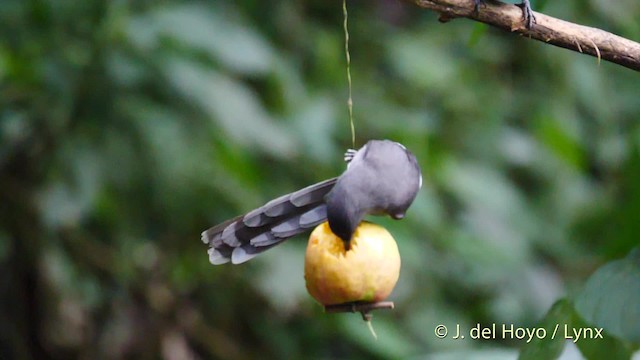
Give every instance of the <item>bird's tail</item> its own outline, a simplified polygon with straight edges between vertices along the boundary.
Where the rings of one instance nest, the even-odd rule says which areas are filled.
[[[215,265],[226,263],[230,261],[235,264],[246,262],[262,252],[274,246],[323,222],[327,219],[324,197],[335,185],[337,178],[332,178],[270,201],[263,206],[245,214],[226,221],[207,230],[202,233],[202,241],[209,246],[209,258],[211,263]]]

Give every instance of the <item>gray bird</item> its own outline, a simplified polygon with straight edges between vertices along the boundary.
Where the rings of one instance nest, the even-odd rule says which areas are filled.
[[[231,262],[235,264],[246,262],[262,252],[327,220],[333,233],[343,240],[347,249],[355,229],[367,214],[376,215],[388,215],[395,219],[402,219],[423,184],[420,168],[414,155],[401,144],[387,140],[371,140],[358,150],[348,150],[344,157],[348,165],[341,176],[323,181],[292,193],[281,196],[246,214],[230,219],[207,230],[202,233],[202,241],[210,247],[208,251],[210,262],[215,265]]]

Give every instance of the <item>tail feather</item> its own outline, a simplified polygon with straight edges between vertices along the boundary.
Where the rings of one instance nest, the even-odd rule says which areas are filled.
[[[262,226],[269,221],[270,217],[265,214],[263,207],[255,209],[245,215],[242,219],[247,226],[254,227]]]
[[[245,249],[245,245],[234,249],[232,254],[231,261],[234,264],[240,264],[250,260],[259,254],[258,252],[252,251],[256,248],[250,246]]]
[[[225,248],[213,248],[213,247],[208,250],[209,258],[210,262],[214,265],[218,265],[226,263],[230,261],[233,249],[229,247]]]
[[[326,204],[322,204],[306,212],[300,216],[299,226],[306,229],[317,225],[327,220],[327,209]]]
[[[231,224],[232,224],[243,218],[243,216],[238,216],[228,220],[213,227],[208,229],[203,232],[201,237],[202,241],[206,244],[213,244],[220,247],[222,241],[221,236],[222,231]]]
[[[277,238],[272,232],[265,232],[255,237],[250,240],[250,245],[254,246],[255,247],[262,247],[278,243],[282,241],[282,239],[281,238]]]
[[[248,244],[238,247],[234,249],[231,255],[231,262],[234,264],[240,264],[250,260],[264,251],[278,244],[278,243],[269,246],[259,247],[255,247]]]
[[[263,213],[268,217],[271,218],[277,217],[295,211],[296,206],[290,202],[291,194],[287,194],[269,202],[261,208]]]
[[[299,234],[326,220],[326,206],[324,202],[324,197],[335,185],[337,178],[332,178],[270,201],[263,206],[248,213],[226,221],[207,230],[202,233],[202,241],[210,246],[209,253],[210,262],[215,265],[230,262],[238,264],[248,260],[289,238]]]
[[[304,229],[300,225],[300,214],[298,216],[288,219],[275,226],[271,229],[271,233],[275,236],[275,239],[281,240],[293,236],[297,234]]]
[[[291,194],[290,202],[295,206],[299,207],[324,201],[324,197],[337,181],[337,178],[333,178],[300,190],[295,192]]]

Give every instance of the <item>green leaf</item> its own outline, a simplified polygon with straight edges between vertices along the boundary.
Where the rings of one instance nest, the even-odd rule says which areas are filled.
[[[564,326],[571,326],[571,317],[573,310],[571,303],[568,300],[564,299],[555,303],[536,328],[544,328],[546,332],[544,338],[533,337],[532,341],[525,344],[522,348],[519,357],[520,360],[533,359],[555,359],[559,357],[563,350],[565,345],[565,341],[562,330]]]
[[[360,314],[339,314],[339,322],[343,335],[369,351],[384,358],[405,358],[411,354],[417,353],[419,348],[417,344],[410,338],[403,335],[402,328],[394,321],[389,320],[390,315],[382,314],[376,314],[372,320],[372,324],[378,337],[375,340],[367,327],[366,322],[361,319]]]
[[[428,42],[421,36],[403,36],[394,37],[388,46],[389,57],[391,64],[400,75],[405,78],[408,83],[419,88],[432,89],[446,86],[456,74],[457,65],[459,64],[460,59],[438,50],[442,45],[435,40]],[[429,59],[429,61],[415,61],[415,59]]]
[[[457,350],[440,352],[436,353],[431,353],[423,357],[418,357],[415,359],[436,360],[456,360],[460,359],[473,360],[503,360],[514,359],[516,355],[515,350],[493,347],[484,347],[481,349]]]
[[[534,2],[533,2],[532,6],[536,6],[535,7],[534,11],[541,11],[545,8],[547,1],[548,0],[538,0]]]
[[[576,299],[576,310],[585,320],[595,326],[604,328],[607,332],[622,339],[634,342],[640,342],[640,327],[638,323],[640,316],[640,248],[635,248],[626,258],[610,262],[599,269],[589,278],[583,290]]]
[[[46,224],[54,228],[76,223],[81,220],[89,214],[103,185],[102,155],[91,145],[83,141],[73,142],[69,141],[61,152],[59,168],[62,174],[54,181],[50,181],[43,191],[39,200],[41,214]]]
[[[618,359],[623,360],[631,358],[632,352],[628,345],[616,338],[603,331],[602,334],[602,338],[585,339],[581,339],[575,342],[580,351],[585,358],[594,360],[601,359]],[[574,329],[584,329],[593,328],[593,325],[586,323],[576,312],[574,315],[572,324]]]
[[[276,120],[264,107],[255,91],[243,82],[190,61],[177,58],[169,58],[165,60],[163,68],[170,83],[187,99],[202,109],[216,121],[230,138],[240,144],[253,147],[261,147],[277,156],[284,157],[292,156],[297,152],[295,142],[288,129],[280,125],[281,121]]]
[[[206,6],[190,4],[184,5],[163,7],[150,14],[134,19],[129,26],[129,35],[137,46],[148,49],[160,46],[162,37],[168,37],[190,47],[204,51],[220,62],[231,71],[242,74],[258,75],[267,73],[272,67],[274,58],[274,52],[270,45],[250,24],[246,24],[231,11],[226,8],[215,8],[216,12]]]
[[[477,45],[482,37],[487,31],[489,27],[485,24],[481,23],[475,23],[474,26],[469,38],[467,45],[470,47],[473,47]]]
[[[552,153],[567,164],[578,169],[584,168],[585,161],[584,152],[579,143],[579,139],[568,129],[568,125],[564,124],[559,120],[549,116],[542,116],[538,121],[537,137],[550,149]]]

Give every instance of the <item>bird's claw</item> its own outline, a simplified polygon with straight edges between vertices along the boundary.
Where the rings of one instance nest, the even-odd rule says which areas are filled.
[[[536,21],[536,19],[530,4],[530,0],[522,0],[522,3],[515,5],[522,9],[523,13],[524,22],[527,29],[531,29],[533,25]],[[474,14],[476,17],[479,13],[479,7],[485,0],[474,0],[475,5],[474,6]]]
[[[536,20],[535,16],[531,7],[530,2],[529,0],[523,0],[521,4],[515,4],[522,9],[525,23],[527,29],[531,29]]]
[[[474,6],[474,14],[476,17],[479,13],[479,7],[483,2],[483,0],[474,0],[475,5]]]
[[[349,149],[345,152],[344,157],[344,161],[348,164],[352,161],[355,156],[357,152],[357,150],[353,149]]]

